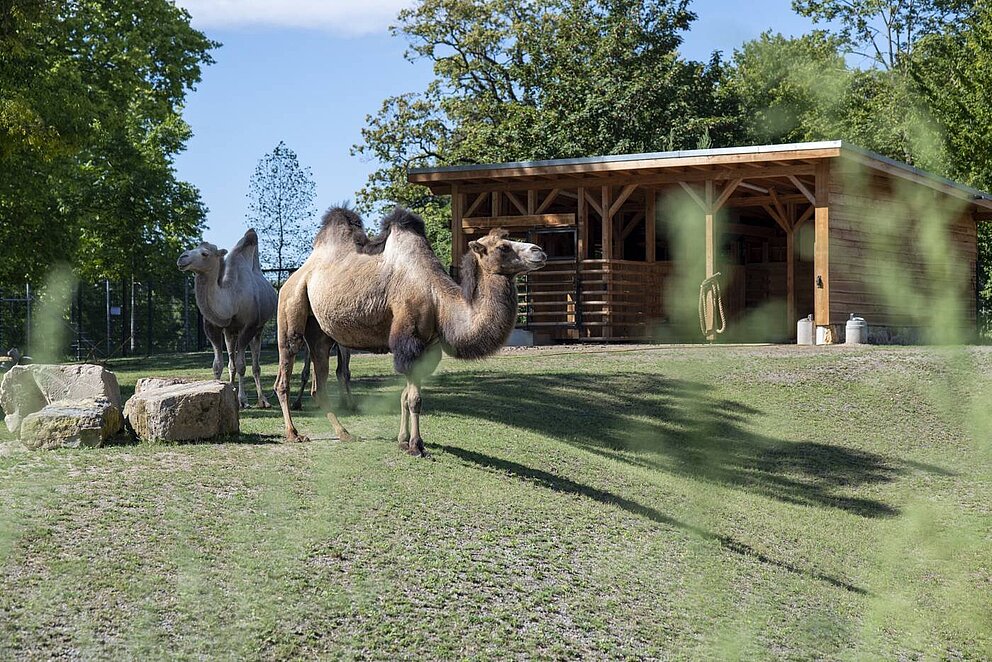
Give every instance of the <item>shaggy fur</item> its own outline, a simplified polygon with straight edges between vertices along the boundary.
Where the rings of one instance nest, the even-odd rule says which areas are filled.
[[[362,248],[361,252],[371,255],[378,255],[383,253],[387,242],[394,228],[401,231],[408,231],[426,238],[426,227],[422,218],[405,209],[398,207],[388,216],[381,221],[381,231]]]
[[[321,227],[316,236],[314,242],[315,247],[327,241],[334,228],[345,226],[354,234],[357,246],[368,240],[361,217],[347,206],[336,206],[328,209],[322,217]]]

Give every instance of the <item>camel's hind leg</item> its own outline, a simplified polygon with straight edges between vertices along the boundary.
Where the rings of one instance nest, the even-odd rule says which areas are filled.
[[[252,367],[253,377],[256,387],[258,396],[257,405],[260,408],[267,409],[272,407],[264,393],[261,383],[260,355],[261,351],[261,330],[250,340],[250,347],[252,358]]]
[[[242,409],[247,408],[249,404],[244,386],[245,359],[244,358],[244,345],[239,342],[239,335],[226,329],[224,333],[229,359],[229,374],[230,382],[233,386],[237,378],[237,385],[239,404]]]
[[[326,386],[329,370],[329,359],[331,347],[334,343],[320,328],[316,320],[312,317],[308,320],[305,335],[307,344],[309,348],[310,361],[313,371],[313,380],[311,395],[318,408],[325,409],[330,405],[326,400]]]
[[[350,390],[350,383],[351,379],[350,366],[351,351],[337,343],[335,343],[337,358],[336,376],[339,384],[339,395],[343,407],[349,411],[354,411],[356,408]]]
[[[305,349],[304,353],[303,368],[301,376],[300,386],[298,394],[291,406],[292,411],[298,411],[302,409],[302,403],[304,392],[310,379],[310,353],[308,349]]]

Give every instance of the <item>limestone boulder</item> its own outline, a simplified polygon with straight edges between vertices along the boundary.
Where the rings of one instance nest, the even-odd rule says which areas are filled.
[[[104,398],[120,410],[122,405],[120,388],[115,374],[98,365],[85,364],[48,365],[41,364],[28,366],[33,370],[35,381],[49,403],[65,400],[72,400]]]
[[[151,440],[180,441],[201,440],[239,432],[239,407],[236,391],[229,383],[217,380],[162,385],[155,388],[145,387],[128,400],[124,408],[124,415],[129,426],[139,438]]]
[[[5,414],[5,422],[10,432],[17,433],[25,417],[55,402],[104,398],[121,411],[121,393],[115,374],[98,365],[86,364],[34,364],[23,366],[16,366],[6,373],[0,381],[0,406]]]
[[[20,438],[23,445],[30,449],[43,449],[97,447],[122,430],[123,418],[120,409],[106,398],[91,398],[71,401],[58,401],[48,404],[38,411],[26,416],[20,427]]]
[[[30,366],[15,366],[5,373],[0,381],[0,407],[5,415],[4,421],[10,433],[16,434],[19,432],[24,417],[30,414],[41,410],[48,402],[36,383]]]
[[[178,384],[188,384],[197,381],[191,378],[177,377],[148,377],[138,379],[135,385],[134,395],[138,395],[147,390],[177,385]]]

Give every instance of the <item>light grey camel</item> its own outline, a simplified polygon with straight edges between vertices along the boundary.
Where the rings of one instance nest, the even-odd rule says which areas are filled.
[[[261,333],[266,322],[273,317],[277,309],[278,295],[261,270],[258,255],[258,238],[254,229],[249,229],[231,252],[206,242],[182,254],[176,262],[180,270],[195,273],[195,299],[204,319],[204,329],[214,351],[213,372],[216,379],[220,379],[223,365],[223,346],[227,344],[229,379],[233,385],[237,374],[239,401],[243,408],[249,406],[244,384],[246,347],[251,349],[253,375],[258,395],[258,408],[271,407],[262,390],[259,357],[261,349]]]
[[[461,266],[461,286],[448,275],[430,247],[422,218],[399,208],[383,221],[382,232],[364,246],[356,246],[347,224],[328,214],[308,260],[280,290],[278,323],[279,367],[275,388],[284,417],[287,441],[306,441],[293,425],[289,405],[289,391],[296,352],[318,332],[350,348],[393,354],[394,369],[405,376],[408,383],[401,396],[401,414],[398,440],[402,449],[412,455],[425,455],[420,426],[422,380],[436,368],[443,351],[457,358],[480,358],[499,350],[514,327],[518,308],[515,275],[543,267],[547,255],[536,245],[508,240],[506,231],[497,230],[471,243]],[[326,415],[342,441],[353,438],[329,408]]]

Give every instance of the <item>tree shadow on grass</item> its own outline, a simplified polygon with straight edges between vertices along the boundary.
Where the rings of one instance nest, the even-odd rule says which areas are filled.
[[[851,490],[892,481],[909,471],[928,469],[857,449],[816,442],[778,439],[756,432],[751,424],[761,412],[745,404],[712,396],[710,388],[702,384],[650,374],[631,373],[607,377],[578,373],[495,375],[491,373],[455,372],[441,374],[425,395],[425,408],[527,429],[605,457],[646,468],[689,476],[796,504],[836,508],[867,517],[886,517],[898,514],[898,509],[879,500],[850,495]]]
[[[773,558],[731,537],[719,535],[700,527],[683,522],[661,512],[607,491],[585,485],[551,473],[529,467],[510,461],[452,446],[435,445],[436,448],[477,466],[487,469],[507,473],[557,492],[584,496],[601,503],[614,505],[628,512],[718,543],[723,549],[741,556],[753,558],[762,563],[771,565],[795,574],[826,582],[839,588],[862,595],[869,594],[865,589],[815,570],[803,568],[783,560]]]

